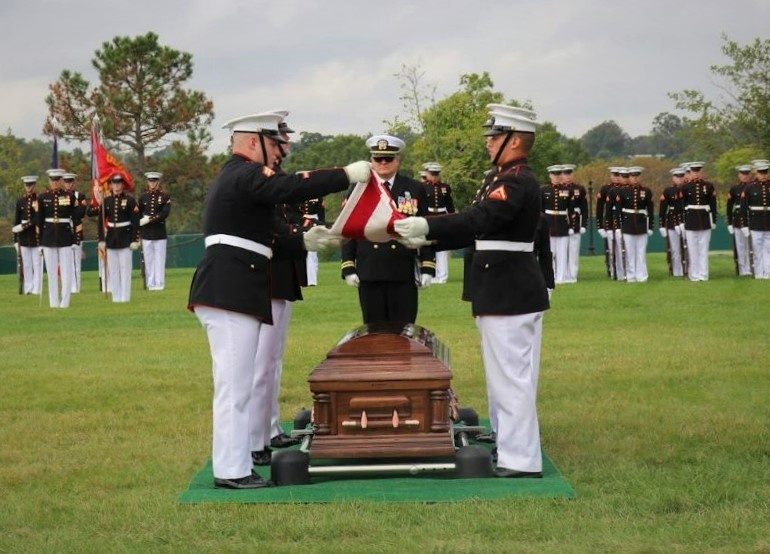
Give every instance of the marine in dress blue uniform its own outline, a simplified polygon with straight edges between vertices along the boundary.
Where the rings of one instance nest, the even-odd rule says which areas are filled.
[[[738,173],[738,183],[732,186],[728,192],[725,215],[728,231],[733,241],[736,272],[739,276],[752,276],[748,238],[743,233],[742,228],[748,226],[748,216],[742,208],[741,197],[744,190],[752,180],[751,178],[752,166],[747,164],[735,167]]]
[[[755,279],[770,279],[770,179],[768,175],[770,164],[767,160],[755,160],[753,164],[756,172],[756,179],[747,185],[742,194],[741,201],[744,213],[748,216],[748,226],[741,229],[742,233],[748,238],[753,260],[753,271]]]
[[[640,166],[629,167],[630,182],[628,186],[618,191],[615,201],[620,210],[622,231],[624,243],[626,278],[626,282],[646,282],[648,278],[648,273],[646,261],[646,253],[649,236],[653,234],[654,216],[654,209],[653,194],[650,188],[642,185],[639,179],[644,168]]]
[[[683,211],[679,192],[679,188],[683,182],[685,171],[681,166],[670,170],[672,177],[672,184],[664,189],[659,200],[659,232],[666,242],[668,256],[669,269],[672,276],[679,277],[684,275],[682,239],[683,227]]]
[[[73,173],[64,173],[62,179],[65,192],[70,192],[74,195],[79,219],[82,222],[75,227],[76,240],[72,247],[73,251],[73,267],[72,294],[79,293],[81,289],[82,264],[83,254],[82,245],[84,237],[82,221],[86,214],[87,208],[87,197],[82,193],[75,189],[75,185],[77,174]]]
[[[587,191],[585,187],[573,180],[573,173],[576,167],[576,164],[561,164],[562,172],[562,184],[566,186],[570,191],[570,195],[572,200],[572,212],[571,227],[573,232],[569,235],[568,244],[568,257],[565,278],[565,283],[576,283],[578,278],[581,238],[587,231],[588,205]]]
[[[441,174],[442,166],[436,162],[428,162],[422,165],[426,174],[424,184],[428,197],[428,215],[438,215],[451,213],[455,212],[451,186],[441,180]],[[442,284],[447,282],[448,276],[449,251],[436,252],[436,275],[433,284]]]
[[[162,173],[152,171],[144,173],[147,181],[147,190],[139,196],[139,201],[141,245],[144,256],[146,286],[148,291],[156,291],[165,289],[165,269],[168,237],[166,225],[166,221],[170,214],[171,206],[171,198],[169,194],[161,189]]]
[[[37,222],[38,198],[35,188],[38,178],[35,174],[21,177],[25,190],[23,195],[17,200],[14,214],[14,225],[12,229],[14,245],[18,250],[22,266],[22,293],[27,294],[40,294],[41,290],[43,263],[42,252],[39,246]]]
[[[716,226],[717,215],[716,196],[716,191],[713,184],[703,179],[702,169],[704,162],[688,162],[686,168],[689,181],[682,185],[680,192],[684,213],[684,232],[686,237],[688,257],[688,277],[690,281],[707,281],[709,277],[709,264],[708,255],[711,232]]]

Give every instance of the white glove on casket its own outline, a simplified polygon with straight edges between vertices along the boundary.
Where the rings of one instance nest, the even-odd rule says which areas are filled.
[[[408,217],[394,222],[394,231],[405,238],[411,238],[422,237],[428,234],[429,230],[429,226],[427,220],[422,217]]]
[[[345,281],[347,285],[357,288],[360,284],[360,280],[357,274],[353,273],[345,276]]]
[[[432,283],[433,276],[432,278],[432,276],[428,274],[422,273],[420,279],[420,287],[423,288],[428,288]]]
[[[148,216],[143,216],[140,220],[139,222],[140,226],[143,226],[149,223],[150,221],[150,217]]]
[[[340,241],[336,237],[332,237],[328,228],[321,225],[312,227],[307,231],[303,233],[303,242],[306,250],[315,252],[334,246],[339,246]]]
[[[598,229],[598,234],[599,234],[601,238],[607,238],[607,232],[603,229],[599,228],[601,229]]]
[[[749,227],[743,227],[741,228],[740,228],[742,233],[744,236],[744,237],[748,238],[750,234],[750,230]]]
[[[667,229],[663,227],[660,227],[659,230],[661,237],[666,238],[667,234]]]
[[[344,169],[348,177],[350,184],[355,184],[359,182],[366,182],[369,178],[371,170],[371,162],[361,160],[361,161],[354,162],[344,167]]]
[[[12,227],[12,232],[15,233],[20,233],[23,229],[23,228],[22,224],[18,224]]]

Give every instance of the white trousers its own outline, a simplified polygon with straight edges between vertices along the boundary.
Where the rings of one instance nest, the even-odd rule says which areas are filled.
[[[436,270],[435,279],[431,282],[434,284],[439,284],[446,283],[448,279],[448,269],[449,251],[440,251],[436,253]]]
[[[682,253],[681,235],[672,229],[667,229],[667,235],[668,247],[670,251],[672,274],[675,277],[679,277],[683,276]]]
[[[550,236],[550,243],[553,256],[554,274],[556,284],[561,284],[566,282],[567,274],[567,267],[569,256],[569,236]]]
[[[19,246],[23,265],[23,290],[24,294],[40,294],[41,290],[43,263],[43,256],[40,252],[39,247]]]
[[[685,230],[685,234],[687,242],[688,256],[688,276],[690,281],[707,281],[709,277],[709,270],[708,255],[711,230],[698,230],[700,231]]]
[[[260,451],[270,444],[271,438],[284,432],[280,425],[279,398],[283,355],[285,350],[286,338],[292,311],[293,302],[273,299],[271,305],[274,325],[262,325],[259,337],[256,356],[256,376],[252,388],[250,407],[250,443],[252,451]]]
[[[626,280],[626,273],[625,260],[623,256],[624,245],[622,244],[623,240],[622,238],[623,234],[620,229],[616,229],[613,233],[614,236],[612,241],[613,245],[613,249],[616,275],[618,280]]]
[[[155,240],[142,239],[142,244],[145,266],[145,277],[148,291],[163,290],[165,287],[165,269],[167,246],[167,239]]]
[[[43,251],[46,270],[48,274],[49,300],[49,306],[52,308],[68,308],[70,304],[70,299],[74,269],[73,264],[73,251],[71,246],[63,247],[43,247]],[[61,280],[61,291],[58,289]]]
[[[317,280],[319,263],[318,256],[317,252],[313,252],[309,251],[306,258],[306,269],[308,286],[317,286]]]
[[[258,318],[240,313],[200,306],[195,306],[195,313],[207,334],[211,354],[214,391],[213,396],[213,422],[212,461],[214,477],[226,479],[240,478],[250,475],[253,467],[249,433],[250,415],[249,410],[254,382],[257,378],[256,351],[262,324]]]
[[[543,312],[516,316],[477,316],[476,321],[481,337],[481,347],[486,376],[488,400],[492,427],[497,436],[498,467],[530,472],[542,471],[542,459],[536,403],[537,380],[539,376],[539,361]]]
[[[130,248],[113,249],[107,248],[107,277],[109,290],[112,294],[112,301],[116,303],[130,302],[131,292],[132,262],[132,254]]]
[[[770,232],[764,231],[752,231],[750,233],[753,251],[754,269],[754,275],[755,279],[770,279]]]
[[[732,237],[735,243],[735,250],[737,255],[738,265],[738,276],[744,276],[751,275],[751,267],[749,253],[749,238],[744,236],[740,229],[741,228],[735,228]]]
[[[71,293],[79,293],[81,289],[82,258],[82,245],[75,244],[72,248],[73,252],[73,279]]]
[[[624,234],[623,237],[625,246],[626,260],[626,278],[627,282],[646,282],[648,278],[648,272],[646,262],[646,252],[648,241],[648,235],[646,234]]]
[[[581,239],[582,235],[578,232],[576,232],[568,237],[568,258],[565,278],[565,282],[570,283],[576,283],[578,274]]]

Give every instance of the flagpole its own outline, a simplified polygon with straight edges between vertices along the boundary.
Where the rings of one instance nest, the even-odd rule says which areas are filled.
[[[92,192],[96,200],[96,194],[101,193],[101,202],[99,202],[99,223],[105,242],[105,251],[100,253],[98,237],[97,235],[97,255],[103,264],[104,283],[101,282],[101,274],[100,277],[100,289],[103,289],[106,301],[109,299],[109,277],[108,261],[106,249],[106,230],[105,209],[104,204],[105,200],[101,185],[101,177],[99,172],[98,161],[96,151],[97,146],[95,142],[101,143],[102,140],[98,114],[95,114],[92,123],[91,158],[92,168]]]
[[[53,132],[53,141],[52,164],[52,169],[59,169],[58,142],[57,129],[58,125],[58,121],[55,116],[52,116],[51,121]]]

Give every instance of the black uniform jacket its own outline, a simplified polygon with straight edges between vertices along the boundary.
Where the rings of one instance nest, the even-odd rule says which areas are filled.
[[[47,247],[62,247],[71,246],[76,243],[75,227],[81,223],[81,218],[76,199],[72,192],[47,190],[38,196],[38,204],[37,223],[39,231],[39,245]]]
[[[541,188],[542,201],[542,208],[549,220],[549,225],[551,236],[556,237],[561,237],[568,236],[574,216],[573,192],[568,185],[560,185],[546,185]]]
[[[706,230],[711,229],[712,223],[716,223],[717,210],[716,201],[716,194],[714,186],[709,182],[702,180],[695,181],[683,184],[680,188],[680,196],[684,211],[684,219],[685,229],[690,230]],[[707,209],[698,209],[693,207],[696,206],[703,206]]]
[[[748,219],[748,225],[751,231],[770,231],[770,181],[761,182],[756,180],[747,185],[743,191],[741,199],[742,209]]]
[[[350,274],[356,273],[361,281],[406,282],[415,280],[415,265],[419,258],[419,272],[435,276],[435,249],[431,247],[420,248],[419,252],[405,247],[395,240],[384,243],[377,243],[364,240],[349,240],[342,245],[342,278]],[[396,174],[390,193],[399,210],[407,215],[427,216],[428,204],[427,195],[424,188],[420,183],[400,174]]]
[[[572,190],[573,210],[572,227],[575,233],[579,233],[581,228],[587,228],[588,214],[588,200],[586,188],[584,186],[577,183],[572,183],[567,186]]]
[[[148,216],[150,220],[147,224],[141,227],[140,231],[143,239],[154,240],[167,239],[166,220],[169,215],[171,207],[171,199],[168,194],[159,190],[145,192],[140,196],[139,201],[140,217]]]
[[[271,298],[280,300],[295,301],[303,299],[301,287],[306,280],[306,266],[305,262],[307,253],[301,240],[302,234],[302,228],[290,221],[290,216],[287,205],[282,204],[276,207],[276,234],[274,244],[275,255],[270,262],[270,276]]]
[[[222,234],[240,237],[276,249],[275,256],[292,255],[301,247],[302,239],[298,234],[284,241],[275,241],[275,208],[277,204],[296,202],[347,189],[348,183],[347,174],[341,169],[328,169],[289,175],[279,175],[262,164],[252,162],[236,154],[227,161],[209,189],[203,205],[203,236]],[[221,244],[208,247],[192,279],[188,305],[189,309],[202,305],[256,316],[267,323],[272,324],[269,259],[262,255],[242,248]]]
[[[129,247],[131,243],[139,241],[139,212],[138,205],[135,199],[123,191],[118,196],[112,195],[105,197],[103,210],[104,220],[98,226],[98,241],[103,241],[108,249],[124,249]],[[90,207],[87,215],[94,216],[101,216],[102,210],[97,207]]]
[[[495,240],[533,243],[540,218],[540,187],[523,158],[497,168],[488,174],[475,202],[459,213],[429,218],[429,239],[438,241],[437,250],[455,249],[470,246],[476,240]],[[549,308],[546,286],[537,258],[533,252],[514,252],[502,250],[475,250],[470,265],[470,292],[473,315],[519,315],[543,311]]]
[[[660,197],[659,210],[659,227],[671,230],[683,222],[683,211],[678,185],[672,185],[664,189]]]
[[[606,229],[605,224],[605,212],[607,209],[606,200],[609,189],[614,186],[611,182],[602,186],[596,196],[596,203],[595,214],[597,229]]]
[[[748,219],[742,207],[741,196],[748,183],[739,182],[730,188],[728,195],[726,206],[726,220],[727,224],[737,228],[746,227]]]
[[[450,185],[442,182],[430,183],[424,184],[428,199],[428,211],[430,214],[445,213],[454,213],[455,209]]]
[[[38,241],[36,231],[38,204],[36,192],[30,194],[26,194],[17,200],[15,210],[14,225],[22,224],[22,231],[18,233],[14,234],[14,242],[18,243],[20,246],[33,247],[38,245]]]
[[[615,198],[615,202],[620,213],[622,223],[621,227],[623,234],[636,235],[646,234],[648,230],[652,230],[654,222],[654,209],[653,194],[651,190],[647,187],[635,184],[624,187],[619,190]]]

